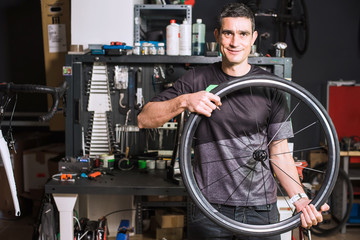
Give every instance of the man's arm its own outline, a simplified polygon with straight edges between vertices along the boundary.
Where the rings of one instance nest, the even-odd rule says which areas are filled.
[[[271,143],[269,147],[270,157],[274,172],[282,185],[288,194],[290,198],[299,193],[305,193],[301,185],[297,170],[295,164],[288,147],[288,140],[279,140]],[[323,220],[321,213],[323,211],[327,211],[330,207],[325,203],[318,212],[312,204],[308,204],[312,201],[307,198],[301,198],[294,203],[294,204],[298,212],[302,211],[301,218],[302,225],[305,229],[315,225]]]
[[[195,112],[210,117],[212,112],[216,107],[221,105],[220,98],[214,94],[204,91],[199,91],[199,92],[188,94],[184,94],[172,99],[166,101],[156,102],[150,102],[145,105],[139,115],[137,119],[139,128],[155,128],[161,126],[166,122],[175,117],[185,110],[189,110],[191,112]]]

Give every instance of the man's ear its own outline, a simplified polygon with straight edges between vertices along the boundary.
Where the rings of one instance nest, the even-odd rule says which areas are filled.
[[[220,34],[218,29],[216,27],[214,31],[214,36],[217,43],[219,43],[219,38]]]
[[[254,44],[258,36],[258,32],[256,31],[253,32],[252,46]]]

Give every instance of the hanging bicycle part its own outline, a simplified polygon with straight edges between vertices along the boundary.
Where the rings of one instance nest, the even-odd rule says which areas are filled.
[[[8,96],[13,94],[20,93],[35,93],[50,94],[52,97],[52,105],[49,112],[39,117],[39,121],[49,121],[55,114],[58,108],[59,103],[67,88],[67,83],[65,82],[59,87],[51,87],[39,85],[24,84],[4,83],[0,83],[0,92],[1,92]],[[16,185],[14,176],[13,169],[11,162],[9,149],[7,144],[3,136],[2,131],[0,131],[0,152],[8,180],[12,197],[15,210],[15,216],[20,216],[21,214],[19,202],[17,195]],[[3,105],[1,107],[0,115],[2,120],[4,114],[6,110]]]
[[[255,13],[255,17],[269,17],[274,18],[277,23],[279,27],[279,34],[278,32],[280,42],[286,42],[287,30],[289,30],[290,34],[291,40],[295,49],[298,54],[303,55],[307,50],[309,43],[309,20],[307,8],[305,0],[282,0],[280,8],[278,12],[269,11],[267,12],[263,12],[259,11]]]
[[[318,209],[326,202],[335,184],[339,167],[339,145],[336,132],[331,120],[321,103],[306,90],[295,83],[273,76],[264,75],[241,78],[224,83],[210,91],[221,98],[222,103],[221,110],[215,110],[209,118],[194,113],[187,119],[181,139],[180,152],[180,166],[183,182],[192,200],[207,217],[219,225],[237,234],[253,236],[268,236],[283,233],[300,226],[300,212],[290,217],[277,222],[269,219],[263,225],[243,223],[227,217],[213,207],[211,198],[221,197],[222,204],[226,205],[239,204],[242,200],[245,206],[252,206],[247,201],[249,195],[263,196],[262,202],[272,203],[274,193],[278,192],[284,198],[291,210],[289,198],[280,185],[271,170],[272,169],[283,176],[283,183],[287,179],[301,186],[299,182],[288,175],[284,165],[296,167],[295,163],[291,159],[291,153],[295,157],[300,153],[307,153],[312,150],[324,148],[319,142],[325,142],[328,150],[326,168],[320,172],[323,176],[316,193],[313,197],[311,203]],[[286,126],[291,128],[294,136],[289,139],[294,145],[295,149],[274,154],[268,151],[269,147],[287,140],[277,135]],[[258,111],[267,107],[265,103],[271,101],[278,107],[271,111],[281,110],[285,119],[281,121],[293,125],[272,123],[272,138],[268,140],[268,133],[270,117],[266,111]],[[287,162],[274,162],[278,155],[286,155]],[[214,132],[219,133],[222,138],[213,140],[212,136]],[[241,123],[241,119],[245,116],[250,119],[246,125]],[[200,153],[207,157],[198,158],[198,154],[201,147],[206,150]],[[303,172],[317,170],[306,166]],[[241,109],[245,100],[250,107]],[[211,131],[203,130],[206,125],[211,127]],[[206,173],[202,172],[205,168],[214,172]],[[319,137],[319,141],[314,140],[315,135]],[[269,170],[264,167],[263,162],[268,166]],[[278,101],[282,103],[279,108]],[[290,108],[287,112],[286,105]],[[253,182],[254,176],[257,182]],[[273,194],[269,192],[270,187]]]
[[[134,125],[128,125],[129,119],[132,110],[128,110],[125,121],[124,125],[118,124],[116,124],[116,142],[121,144],[120,145],[120,152],[125,156],[119,161],[118,166],[121,170],[129,170],[133,168],[134,167],[133,163],[129,160],[130,140],[129,137],[131,137],[133,143],[137,143],[136,138],[137,132],[139,132],[139,130],[138,126]]]

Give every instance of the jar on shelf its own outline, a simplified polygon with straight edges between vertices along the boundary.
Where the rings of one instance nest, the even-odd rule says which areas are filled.
[[[146,44],[144,42],[141,48],[141,55],[149,55],[149,46]]]
[[[157,52],[158,55],[165,55],[165,47],[163,42],[159,42],[161,43],[158,43],[158,47]]]
[[[149,47],[149,54],[152,55],[156,55],[157,54],[157,50],[155,45],[153,44],[152,43]]]
[[[141,46],[140,42],[136,42],[134,45],[133,51],[133,55],[141,55]]]

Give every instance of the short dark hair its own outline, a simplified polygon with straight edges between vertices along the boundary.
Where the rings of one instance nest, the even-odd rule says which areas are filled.
[[[250,8],[244,4],[242,3],[229,3],[224,6],[221,11],[218,17],[217,29],[220,30],[222,25],[222,19],[226,17],[244,17],[250,19],[252,26],[252,32],[256,31],[255,30],[255,19],[254,14]]]

